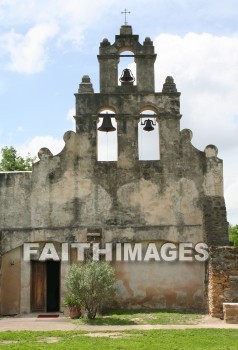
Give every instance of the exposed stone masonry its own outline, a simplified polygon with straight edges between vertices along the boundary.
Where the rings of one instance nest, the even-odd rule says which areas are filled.
[[[238,303],[223,303],[223,307],[224,319],[226,323],[238,324]]]
[[[209,306],[210,314],[215,317],[223,318],[223,303],[238,303],[238,248],[232,247],[211,247],[210,251],[209,270],[209,284],[208,288],[209,302]]]
[[[228,235],[225,235],[222,233],[227,232],[227,225],[228,225],[226,217],[226,210],[224,197],[218,196],[209,197],[205,197],[203,202],[204,220],[205,232],[208,245],[218,245],[220,246],[229,244]]]

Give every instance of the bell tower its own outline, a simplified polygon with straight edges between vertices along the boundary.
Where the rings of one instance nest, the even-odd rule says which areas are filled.
[[[122,25],[120,29],[120,35],[116,35],[115,39],[115,43],[111,44],[106,37],[100,44],[100,48],[98,57],[100,68],[100,93],[115,93],[124,92],[125,90],[124,86],[118,86],[118,68],[118,64],[121,57],[126,57],[130,56],[134,58],[137,67],[136,86],[132,87],[130,84],[130,92],[154,92],[154,64],[156,57],[153,44],[149,37],[146,38],[142,46],[139,42],[139,36],[132,33],[132,27],[128,25]],[[131,51],[132,55],[122,55],[126,51]],[[128,87],[127,90],[129,92]]]
[[[138,124],[142,119],[142,112],[148,110],[153,112],[159,132],[160,161],[165,163],[168,158],[172,158],[176,157],[180,128],[180,113],[179,104],[180,93],[178,93],[172,77],[167,77],[162,92],[155,92],[154,64],[157,56],[154,51],[153,41],[147,36],[142,45],[139,41],[139,36],[134,34],[130,25],[125,24],[120,27],[120,34],[115,36],[115,42],[111,44],[107,38],[104,38],[100,44],[98,57],[100,74],[100,93],[94,93],[89,76],[84,76],[80,85],[78,93],[76,95],[76,131],[81,134],[82,139],[86,136],[89,143],[89,148],[84,156],[96,161],[97,157],[97,120],[102,110],[111,110],[115,115],[117,126],[118,154],[118,161],[117,166],[129,168],[134,167],[139,160],[138,151]],[[126,66],[122,72],[118,72],[118,64],[123,57],[132,57],[136,65],[136,76],[134,77],[132,73]],[[99,130],[107,132],[113,130],[110,124],[110,119],[107,115],[107,123],[106,128],[102,127]],[[153,132],[152,120],[149,119],[144,130]],[[173,162],[169,162],[169,166],[173,165]]]

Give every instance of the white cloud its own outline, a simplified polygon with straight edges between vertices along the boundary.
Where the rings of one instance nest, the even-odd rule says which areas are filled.
[[[230,185],[226,191],[226,196],[229,200],[229,201],[228,205],[229,209],[238,209],[238,177],[237,177],[234,182]]]
[[[65,143],[64,143],[63,139],[58,139],[54,138],[51,136],[36,136],[31,140],[25,144],[24,144],[20,147],[18,149],[19,154],[25,157],[28,153],[32,156],[37,156],[40,149],[40,148],[47,147],[54,155],[60,152],[63,148]]]
[[[98,19],[103,12],[107,9],[107,5],[111,4],[116,0],[103,0],[99,1],[95,0],[88,1],[84,0],[67,0],[67,2],[63,0],[52,1],[44,0],[39,1],[35,0],[7,0],[0,3],[0,19],[2,28],[2,33],[0,36],[0,41],[1,55],[10,56],[7,66],[10,70],[22,73],[36,73],[42,71],[48,59],[47,54],[47,45],[50,39],[55,38],[55,44],[62,46],[68,43],[77,48],[81,46],[84,35],[84,31]]]
[[[231,151],[233,152],[224,152],[224,169],[225,191],[225,195],[226,205],[228,213],[228,221],[233,225],[238,224],[238,160],[237,162],[238,147],[235,149]]]
[[[1,36],[0,37],[0,48],[4,51],[9,55],[9,61],[7,65],[7,69],[20,73],[25,73],[30,74],[39,72],[43,70],[46,63],[48,59],[47,54],[47,43],[56,35],[58,30],[56,25],[52,23],[53,24],[42,24],[36,25],[27,31],[25,35],[17,33],[13,30]]]
[[[229,209],[228,207],[227,211],[228,215],[228,220],[229,224],[233,226],[236,225],[237,225],[238,221],[238,208],[234,209]]]
[[[75,108],[73,107],[69,109],[66,116],[66,119],[72,122],[72,125],[75,130],[75,118],[74,120],[75,112]]]
[[[237,155],[238,143],[238,111],[237,107],[238,85],[238,34],[230,37],[222,36],[216,36],[205,33],[201,34],[189,33],[182,37],[176,35],[162,34],[154,40],[155,50],[158,54],[155,72],[156,72],[156,80],[157,90],[161,90],[166,76],[173,75],[178,91],[181,91],[181,112],[183,115],[181,122],[182,128],[190,128],[193,132],[194,137],[192,143],[202,151],[208,143],[215,144],[220,150],[219,156],[223,157],[226,189],[225,193],[229,222],[238,223],[238,179],[237,175],[238,171],[238,159]]]
[[[231,37],[220,36],[220,37],[205,33],[201,34],[189,33],[183,37],[166,34],[161,34],[155,41],[156,50],[159,54],[156,66],[156,79],[157,85],[161,89],[166,76],[171,75],[174,77],[178,90],[182,92],[181,99],[181,111],[183,115],[182,122],[183,127],[190,127],[194,132],[194,143],[200,147],[204,147],[210,143],[214,143],[221,148],[231,148],[237,145],[238,119],[237,105],[238,87],[238,34]]]

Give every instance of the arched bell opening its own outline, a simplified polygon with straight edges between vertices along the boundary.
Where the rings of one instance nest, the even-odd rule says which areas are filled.
[[[120,52],[120,59],[118,65],[118,85],[136,85],[136,65],[133,52],[126,49],[125,50],[125,51]]]
[[[156,118],[157,116],[153,108],[148,109],[142,109],[142,112],[140,114],[140,119],[138,125],[138,144],[139,156],[139,160],[160,160],[159,139],[159,126]]]
[[[102,109],[102,107],[99,111],[97,125],[97,161],[118,161],[117,134],[117,124],[115,116],[116,116],[114,109],[108,108]]]

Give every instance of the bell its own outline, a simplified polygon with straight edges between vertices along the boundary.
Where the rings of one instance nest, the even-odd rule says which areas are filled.
[[[105,114],[103,118],[103,120],[102,124],[98,129],[99,131],[106,132],[111,132],[116,130],[116,128],[112,125],[111,118],[109,114]]]
[[[124,69],[120,78],[120,81],[123,83],[132,83],[136,80],[135,79],[130,70],[131,69],[125,68],[127,69]]]
[[[151,125],[154,125],[155,127],[156,123],[155,123],[150,119],[148,119],[144,121],[144,123],[141,122],[141,125],[145,125],[145,128],[144,126],[143,130],[148,131],[153,131],[154,129],[155,128]]]

